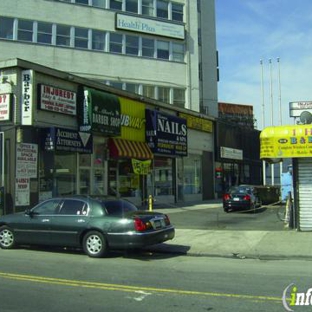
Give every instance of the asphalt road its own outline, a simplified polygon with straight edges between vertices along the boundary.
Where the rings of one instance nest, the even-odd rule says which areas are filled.
[[[91,312],[104,311],[150,312],[163,311],[192,312],[203,311],[272,311],[284,311],[282,299],[283,292],[290,283],[295,283],[299,291],[304,292],[311,286],[312,266],[307,261],[268,261],[180,256],[149,253],[128,254],[115,252],[107,259],[91,259],[79,251],[37,249],[33,249],[0,250],[0,298],[1,312],[39,312],[87,311]]]
[[[222,204],[212,206],[207,205],[206,207],[202,204],[200,208],[193,207],[179,208],[174,208],[167,211],[163,210],[168,214],[172,223],[176,228],[206,230],[241,230],[280,231],[284,229],[285,223],[278,218],[278,211],[282,210],[285,207],[279,206],[265,206],[258,208],[255,213],[242,211],[225,213],[222,208]]]

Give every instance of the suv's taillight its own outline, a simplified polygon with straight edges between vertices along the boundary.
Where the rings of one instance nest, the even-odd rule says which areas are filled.
[[[146,230],[147,228],[146,224],[140,219],[139,218],[135,218],[134,220],[134,224],[135,230],[141,232]]]

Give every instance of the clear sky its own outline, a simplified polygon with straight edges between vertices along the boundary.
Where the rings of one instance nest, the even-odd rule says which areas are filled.
[[[220,79],[218,88],[218,97],[220,102],[251,105],[253,106],[258,129],[263,129],[263,112],[265,112],[264,119],[264,127],[271,126],[273,117],[273,126],[279,126],[281,120],[284,125],[294,124],[294,118],[289,116],[289,102],[300,101],[312,101],[312,0],[215,0],[216,8],[217,48],[219,52]],[[282,113],[280,119],[280,105]],[[260,60],[264,62],[260,66]],[[271,66],[269,62],[271,58]]]

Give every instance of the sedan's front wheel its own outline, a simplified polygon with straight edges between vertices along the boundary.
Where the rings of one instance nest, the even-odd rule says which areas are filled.
[[[15,240],[14,233],[11,228],[10,228],[7,226],[4,226],[0,227],[0,247],[3,249],[10,249],[14,248],[15,244]]]
[[[84,236],[83,241],[83,249],[86,254],[90,257],[100,258],[107,254],[107,244],[105,238],[103,234],[97,231],[90,231]]]

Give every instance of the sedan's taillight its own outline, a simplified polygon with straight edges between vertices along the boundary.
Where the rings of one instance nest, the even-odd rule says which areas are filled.
[[[223,196],[223,200],[226,200],[224,201],[231,199],[231,198],[230,194],[224,194]]]
[[[135,218],[134,220],[134,224],[135,230],[141,232],[146,230],[147,228],[146,224],[139,218]]]
[[[168,225],[170,225],[170,220],[168,216],[169,215],[165,215],[165,219],[163,220],[165,220],[165,224]]]
[[[251,199],[250,195],[245,195],[243,199],[247,201],[250,201]]]

